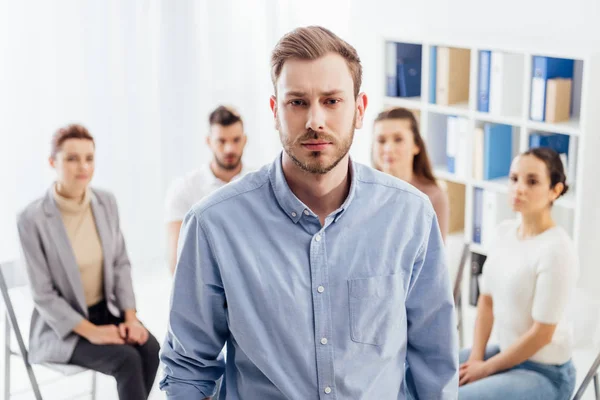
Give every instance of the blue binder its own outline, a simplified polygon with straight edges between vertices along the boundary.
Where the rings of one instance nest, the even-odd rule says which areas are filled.
[[[397,59],[398,92],[400,97],[415,97],[421,95],[421,81],[422,59],[422,45],[406,43],[397,43],[396,53]]]
[[[483,112],[489,112],[490,86],[491,57],[491,51],[485,50],[479,52],[479,73],[478,90],[477,107],[478,111]]]
[[[398,64],[399,91],[400,97],[416,97],[421,95],[421,62],[415,62],[411,60],[407,60],[402,64]]]
[[[554,78],[573,78],[574,70],[574,60],[548,57],[534,56],[532,62],[532,77],[531,100],[530,119],[537,121],[545,121],[546,88],[547,80]]]
[[[437,67],[437,46],[430,46],[430,57],[429,80],[429,104],[436,104]]]
[[[482,225],[483,215],[483,188],[475,188],[474,194],[473,213],[473,243],[481,244]]]
[[[498,178],[508,176],[512,159],[512,126],[508,125],[486,123],[484,127],[484,179],[489,180]]]
[[[570,139],[569,135],[564,134],[542,133],[536,132],[532,132],[529,137],[529,148],[546,147],[550,148],[554,150],[559,154],[565,154],[568,158],[569,149],[569,145]]]

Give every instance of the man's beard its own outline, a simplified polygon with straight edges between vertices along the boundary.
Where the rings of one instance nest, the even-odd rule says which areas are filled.
[[[238,156],[236,160],[232,163],[228,163],[224,162],[215,155],[214,159],[216,163],[221,169],[229,171],[238,168],[241,162],[241,156]]]
[[[277,116],[276,127],[280,134],[280,138],[285,152],[296,165],[304,171],[313,174],[318,174],[322,175],[327,173],[337,166],[342,159],[347,155],[352,144],[354,135],[354,128],[356,120],[356,113],[355,113],[352,124],[351,130],[347,138],[340,142],[334,137],[328,134],[320,133],[310,129],[304,134],[293,141],[293,142],[281,132],[281,125]],[[313,151],[309,156],[310,160],[304,161],[300,160],[294,153],[294,148],[301,146],[300,142],[311,140],[319,140],[330,141],[335,148],[335,152],[333,156],[333,162],[326,164],[316,161],[323,153],[319,151]],[[311,162],[312,158],[316,162]]]

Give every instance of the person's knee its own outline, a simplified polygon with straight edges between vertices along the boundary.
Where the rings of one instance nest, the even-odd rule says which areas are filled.
[[[460,350],[459,355],[459,362],[460,364],[465,363],[468,359],[470,355],[471,351],[471,349],[467,348]]]
[[[155,360],[158,364],[159,358],[160,345],[155,337],[150,333],[148,339],[143,346],[143,352],[146,358],[153,360]]]
[[[132,346],[128,345],[123,345],[120,353],[116,363],[117,364],[114,373],[115,376],[130,375],[140,373],[138,374],[142,374],[143,370],[143,366],[142,359],[139,353]]]
[[[157,339],[151,334],[149,334],[149,337],[147,343],[146,343],[149,347],[150,353],[157,356],[158,358],[158,354],[160,350],[160,345]]]

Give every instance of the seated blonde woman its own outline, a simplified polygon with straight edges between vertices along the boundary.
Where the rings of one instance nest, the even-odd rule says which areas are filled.
[[[48,362],[73,364],[115,376],[120,400],[146,400],[153,384],[158,366],[159,343],[138,319],[128,256],[120,227],[116,200],[112,194],[89,186],[94,173],[95,146],[93,138],[82,125],[70,125],[57,131],[53,138],[50,162],[56,173],[56,180],[41,198],[31,203],[19,216],[18,227],[35,305],[31,322],[29,358],[32,363]]]

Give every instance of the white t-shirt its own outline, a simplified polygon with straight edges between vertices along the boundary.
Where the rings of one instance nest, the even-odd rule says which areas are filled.
[[[195,170],[180,178],[174,181],[167,192],[165,208],[165,222],[182,221],[189,210],[198,202],[203,198],[226,184],[226,183],[215,176],[210,168],[210,164],[206,164],[198,170]],[[232,178],[232,181],[243,176],[251,170],[242,165],[242,169],[240,173]]]
[[[547,364],[563,364],[571,358],[573,343],[572,327],[567,319],[566,309],[572,295],[579,271],[578,261],[574,244],[564,229],[556,226],[532,238],[519,239],[517,233],[520,222],[515,220],[502,222],[498,227],[484,266],[481,285],[481,293],[492,296],[493,302],[494,325],[501,350],[505,350],[522,336],[537,322],[548,324],[557,324],[551,343],[545,346],[530,358],[531,361]]]

